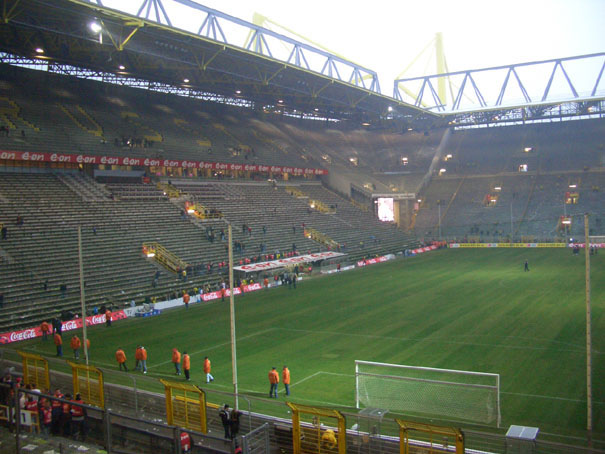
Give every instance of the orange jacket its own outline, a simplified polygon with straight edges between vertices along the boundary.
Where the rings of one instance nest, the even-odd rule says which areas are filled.
[[[181,353],[175,348],[173,348],[172,353],[172,362],[175,363],[180,363],[181,361]]]
[[[204,373],[210,373],[211,371],[211,363],[209,359],[205,359],[203,366],[203,369]]]
[[[78,337],[74,335],[71,340],[70,344],[72,349],[76,350],[80,348],[81,346],[81,341]]]
[[[142,354],[142,349],[141,347],[137,347],[135,351],[135,359],[137,360],[141,360],[143,359]]]
[[[54,342],[56,346],[62,345],[62,338],[60,334],[56,333],[55,332],[54,338]]]
[[[116,360],[119,363],[125,363],[126,361],[126,357],[125,353],[122,349],[118,349],[115,354]]]
[[[183,370],[190,370],[190,357],[188,354],[184,354],[183,359]]]
[[[90,348],[90,339],[87,338],[86,341],[86,346],[89,351]]]
[[[282,379],[284,384],[290,384],[290,372],[288,368],[286,367],[284,367],[282,371]]]
[[[275,384],[279,383],[279,375],[276,370],[273,369],[269,371],[268,377],[271,384]]]
[[[183,300],[185,304],[188,304],[190,300],[190,295],[187,293],[185,293],[183,297]]]
[[[40,326],[41,331],[44,333],[50,332],[50,326],[48,322],[44,321]]]
[[[141,359],[143,360],[147,360],[147,352],[145,348],[143,347],[140,348]]]

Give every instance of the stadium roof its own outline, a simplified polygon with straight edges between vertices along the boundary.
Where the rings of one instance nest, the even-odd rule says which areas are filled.
[[[162,87],[163,91],[186,93],[211,93],[244,105],[320,117],[371,123],[384,118],[399,118],[406,122],[440,122],[442,116],[380,94],[372,71],[344,61],[334,63],[338,57],[285,37],[299,56],[296,61],[284,62],[263,53],[263,36],[276,33],[249,24],[262,33],[259,50],[243,48],[218,39],[215,30],[213,38],[174,28],[167,24],[114,10],[82,0],[20,0],[3,11],[3,22],[0,28],[0,51],[13,56],[44,61],[55,71],[68,73],[86,69],[94,77],[115,83],[134,84],[144,88]],[[305,59],[303,52],[319,51],[326,59],[325,66],[334,68],[326,74],[309,69],[309,64],[299,64]],[[336,64],[343,65],[350,64],[352,73],[349,78],[342,79]],[[97,29],[90,28],[93,21]]]

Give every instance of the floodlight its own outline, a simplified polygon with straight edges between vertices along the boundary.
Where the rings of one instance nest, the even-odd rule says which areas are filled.
[[[240,93],[241,95],[241,90],[236,90],[235,93],[239,95]]]
[[[125,70],[126,69],[124,65],[119,65],[118,69],[119,68],[121,70]]]
[[[388,112],[392,112],[393,110],[392,106],[388,106]]]
[[[35,50],[36,53],[40,54],[44,53],[44,49],[40,47],[37,47]]]
[[[190,81],[190,80],[186,78],[184,79],[183,80],[184,83],[189,83]]]
[[[89,24],[89,26],[90,30],[94,33],[97,34],[101,32],[102,31],[102,27],[98,22],[94,21]]]

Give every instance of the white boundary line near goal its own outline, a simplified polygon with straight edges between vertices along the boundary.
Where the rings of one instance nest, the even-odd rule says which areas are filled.
[[[289,386],[292,387],[298,385],[302,383],[319,375],[324,374],[336,376],[340,376],[353,377],[353,375],[349,374],[336,373],[324,371],[318,371],[308,376]]]

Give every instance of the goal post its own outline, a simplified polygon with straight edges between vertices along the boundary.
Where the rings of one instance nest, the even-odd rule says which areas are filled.
[[[355,378],[356,408],[368,407],[387,409],[391,411],[437,418],[460,420],[483,424],[500,426],[501,419],[500,408],[500,374],[434,368],[355,360]]]

